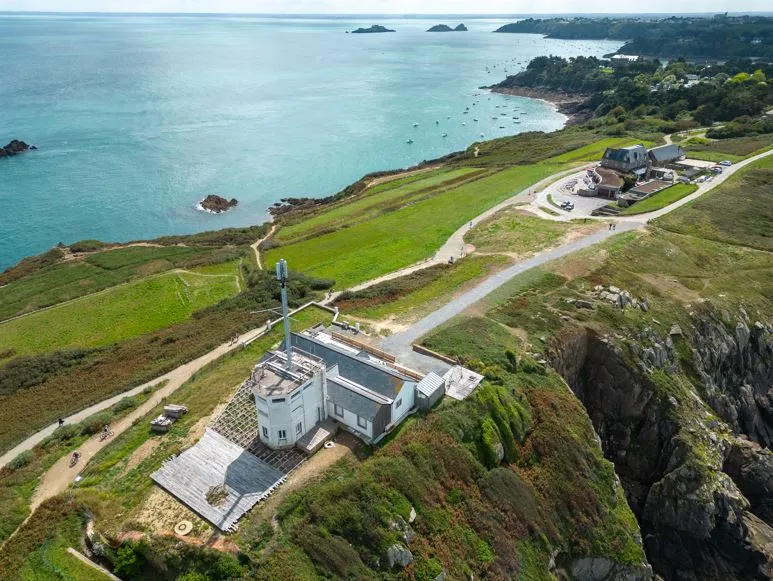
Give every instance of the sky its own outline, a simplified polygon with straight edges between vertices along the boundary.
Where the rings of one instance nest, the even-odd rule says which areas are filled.
[[[239,13],[364,14],[488,14],[569,13],[602,13],[608,11],[610,4],[608,0],[545,0],[537,5],[531,0],[0,0],[0,11],[107,12],[174,12]],[[691,12],[758,12],[772,10],[770,0],[704,0],[700,2],[680,0],[650,0],[645,3],[618,3],[614,5],[616,12],[686,13]]]

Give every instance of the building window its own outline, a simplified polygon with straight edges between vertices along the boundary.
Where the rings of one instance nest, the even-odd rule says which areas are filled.
[[[299,422],[296,426],[296,434],[298,435],[302,434],[303,429],[303,425],[302,422]]]
[[[395,402],[395,410],[396,410],[400,409],[402,402],[401,398]]]
[[[278,436],[280,440],[285,440],[286,438],[286,430],[278,430]]]
[[[278,398],[272,400],[272,403],[283,403],[287,400],[284,398]]]
[[[265,439],[269,437],[269,433],[267,427],[263,426],[262,429],[262,433]]]
[[[334,404],[334,412],[336,416],[342,417],[344,416],[344,412],[343,407],[336,404]]]
[[[302,392],[298,391],[291,396],[291,400],[293,400],[297,398],[297,397],[301,395],[301,393]]]
[[[367,419],[359,416],[357,418],[357,422],[358,426],[367,429]]]

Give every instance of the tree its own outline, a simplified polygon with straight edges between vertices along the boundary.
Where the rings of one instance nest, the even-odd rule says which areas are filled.
[[[710,126],[714,122],[716,115],[716,108],[711,102],[698,107],[694,114],[694,118],[696,122],[703,126]]]

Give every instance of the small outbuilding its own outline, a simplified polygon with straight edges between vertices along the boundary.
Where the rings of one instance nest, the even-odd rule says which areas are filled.
[[[445,394],[445,382],[444,378],[431,371],[416,385],[417,393],[416,405],[419,409],[426,410],[432,408]]]

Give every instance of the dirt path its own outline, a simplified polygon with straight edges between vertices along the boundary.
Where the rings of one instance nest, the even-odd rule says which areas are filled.
[[[274,224],[266,235],[251,245],[255,255],[257,264],[259,270],[264,270],[261,262],[259,247],[261,243],[272,236],[276,230],[277,226]]]

